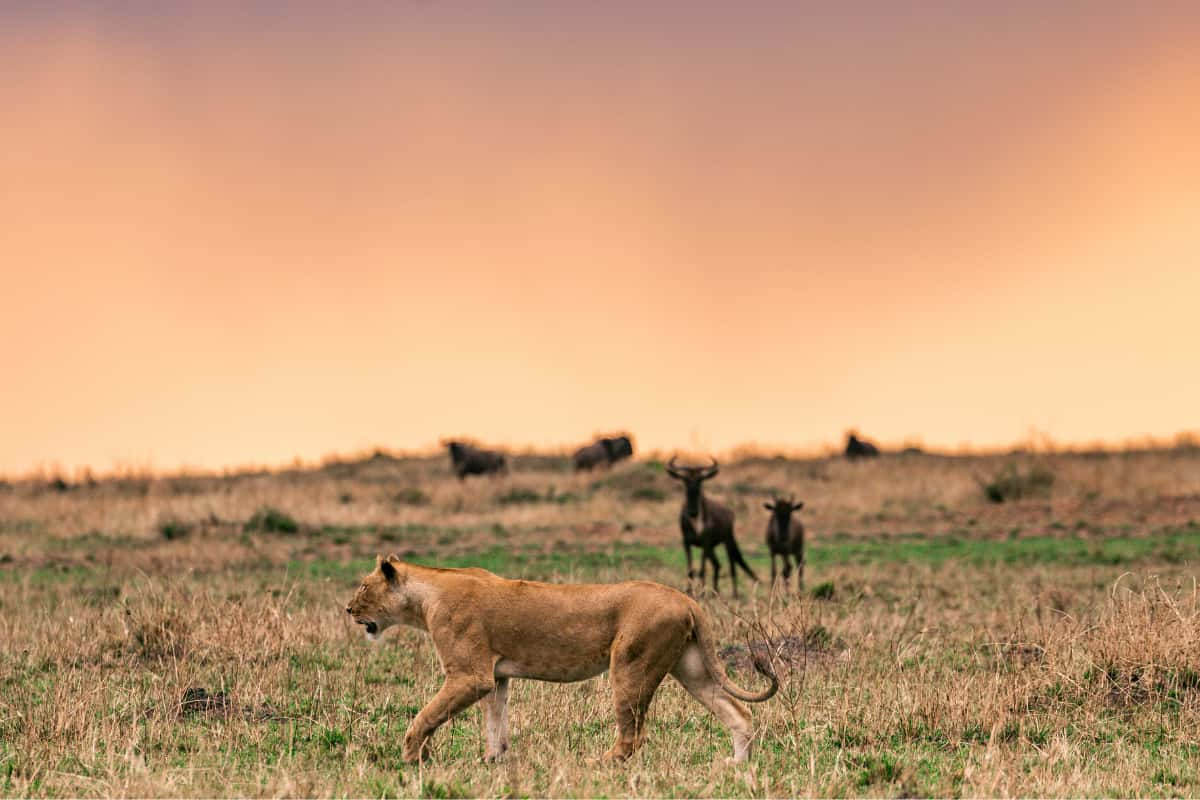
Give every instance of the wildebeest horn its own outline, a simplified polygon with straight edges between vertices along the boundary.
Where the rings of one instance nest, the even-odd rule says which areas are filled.
[[[670,475],[677,478],[681,477],[678,471],[678,468],[676,464],[677,456],[672,456],[672,457],[666,466],[666,472]]]
[[[710,457],[711,465],[707,468],[706,468],[702,478],[707,479],[713,477],[719,472],[719,464],[715,458]]]

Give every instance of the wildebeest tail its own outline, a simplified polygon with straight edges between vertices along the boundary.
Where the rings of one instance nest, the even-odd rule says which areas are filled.
[[[727,543],[727,553],[731,563],[731,569],[735,569],[735,565],[740,567],[751,579],[757,582],[759,580],[756,575],[744,559],[735,539],[731,536]]]

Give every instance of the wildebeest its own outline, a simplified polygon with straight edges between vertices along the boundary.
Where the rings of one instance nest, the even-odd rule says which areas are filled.
[[[691,549],[694,545],[702,550],[699,578],[702,587],[705,580],[706,561],[713,565],[713,589],[718,592],[720,565],[714,551],[717,545],[724,544],[728,558],[734,597],[737,597],[737,567],[742,568],[750,578],[757,582],[758,578],[744,559],[734,537],[734,514],[731,509],[704,496],[702,489],[703,482],[717,475],[720,467],[714,458],[709,467],[680,467],[673,457],[666,467],[667,474],[685,484],[685,500],[681,510],[680,523],[687,562],[689,585],[695,576]]]
[[[866,458],[873,458],[879,456],[880,452],[877,446],[870,441],[859,439],[856,433],[852,432],[847,435],[847,443],[845,449],[845,457],[851,461]]]
[[[503,472],[507,468],[505,455],[497,451],[482,449],[469,444],[451,440],[448,445],[453,470],[457,477],[462,481],[467,475]]]
[[[784,588],[787,588],[792,570],[790,558],[795,558],[797,575],[797,592],[803,589],[804,567],[804,538],[805,530],[802,522],[797,519],[792,519],[792,515],[804,507],[803,501],[796,501],[794,495],[789,499],[776,498],[771,502],[764,503],[764,507],[772,512],[767,527],[766,541],[771,555],[771,578],[773,586],[777,577],[776,556],[781,557],[783,564],[782,571]]]
[[[577,450],[573,455],[574,468],[578,471],[585,471],[601,465],[609,466],[623,459],[631,457],[633,453],[632,442],[628,436],[599,438],[594,442]]]

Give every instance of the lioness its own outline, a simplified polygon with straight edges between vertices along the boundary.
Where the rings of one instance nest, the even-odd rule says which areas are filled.
[[[428,740],[439,726],[477,701],[482,701],[486,732],[485,762],[498,760],[508,748],[507,715],[508,684],[512,677],[565,683],[584,680],[609,670],[616,708],[618,739],[604,758],[627,759],[644,741],[646,713],[658,686],[668,672],[732,731],[735,762],[749,757],[752,733],[749,711],[737,700],[762,703],[778,691],[778,678],[763,664],[754,665],[772,684],[757,695],[740,688],[726,677],[714,649],[714,639],[707,616],[694,600],[671,587],[644,581],[589,585],[560,585],[504,579],[482,569],[437,569],[407,564],[392,556],[377,559],[376,569],[366,576],[346,610],[372,639],[397,622],[429,632],[446,676],[441,689],[413,720],[404,738],[402,759],[413,762],[428,754]]]

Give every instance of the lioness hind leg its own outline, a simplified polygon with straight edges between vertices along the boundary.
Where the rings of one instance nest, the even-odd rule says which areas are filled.
[[[735,698],[727,694],[717,681],[709,674],[697,645],[690,643],[670,672],[695,699],[707,708],[729,728],[733,740],[734,750],[733,762],[745,761],[750,756],[753,731],[750,713],[746,707]]]
[[[497,678],[494,691],[480,700],[480,704],[483,711],[486,745],[483,761],[488,762],[499,761],[510,747],[507,728],[508,716],[507,708],[509,685],[509,678]]]
[[[687,620],[667,620],[632,637],[618,636],[611,653],[609,675],[613,691],[618,731],[618,740],[605,755],[606,760],[623,760],[631,756],[644,741],[647,714],[655,692],[678,657],[680,649],[671,643],[685,641]]]

